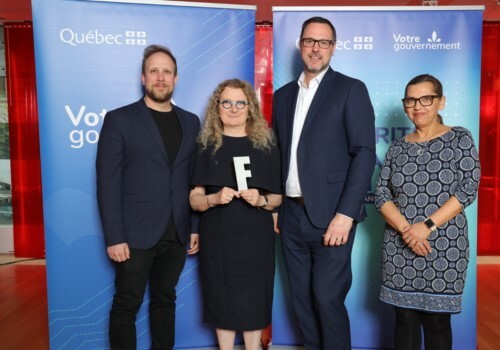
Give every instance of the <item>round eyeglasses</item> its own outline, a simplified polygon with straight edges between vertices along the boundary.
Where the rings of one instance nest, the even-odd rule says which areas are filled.
[[[436,98],[440,98],[443,96],[435,95],[424,95],[426,96],[422,96],[419,98],[415,98],[411,97],[403,98],[402,101],[405,108],[411,108],[415,106],[417,102],[417,100],[420,104],[420,105],[425,107],[433,104],[433,100]]]
[[[317,40],[310,38],[303,38],[302,37],[301,42],[304,47],[314,47],[315,44],[318,43],[319,48],[324,49],[328,49],[331,45],[335,43],[334,41],[325,39]]]
[[[240,110],[244,109],[249,103],[247,101],[237,100],[239,101],[223,100],[217,100],[218,104],[223,105],[221,106],[225,109],[231,109],[233,105],[236,106],[237,109]]]

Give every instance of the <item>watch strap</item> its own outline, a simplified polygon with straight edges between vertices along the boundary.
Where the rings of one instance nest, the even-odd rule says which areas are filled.
[[[434,222],[431,218],[428,218],[424,220],[424,225],[425,223],[426,227],[432,231],[438,230],[437,229],[437,228]]]

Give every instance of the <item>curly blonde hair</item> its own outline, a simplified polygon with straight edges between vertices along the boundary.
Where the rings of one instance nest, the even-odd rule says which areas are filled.
[[[247,136],[251,141],[256,149],[263,150],[270,150],[272,145],[274,145],[274,140],[272,132],[262,114],[258,100],[251,84],[245,81],[234,78],[222,82],[217,86],[209,100],[205,113],[205,117],[202,129],[198,137],[198,143],[202,145],[202,150],[206,149],[209,145],[213,145],[213,154],[222,146],[223,140],[223,125],[218,113],[218,100],[226,87],[241,89],[245,95],[248,102],[248,118],[246,124],[246,128]]]

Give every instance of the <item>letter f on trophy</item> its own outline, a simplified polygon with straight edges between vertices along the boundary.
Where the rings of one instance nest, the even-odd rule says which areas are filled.
[[[234,166],[236,175],[238,190],[239,191],[248,189],[247,180],[248,177],[251,177],[251,171],[245,169],[245,165],[250,163],[250,158],[247,156],[242,156],[240,157],[233,157],[234,162]]]

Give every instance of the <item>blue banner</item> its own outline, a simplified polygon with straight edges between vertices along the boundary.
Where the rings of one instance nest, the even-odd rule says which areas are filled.
[[[442,113],[445,124],[465,127],[471,131],[478,145],[482,7],[460,7],[456,8],[436,7],[344,7],[312,8],[275,7],[273,16],[274,36],[274,90],[297,78],[304,69],[297,49],[302,22],[313,16],[327,17],[334,25],[337,32],[337,46],[331,65],[333,69],[364,81],[368,87],[376,115],[376,134],[378,162],[373,177],[373,190],[386,152],[391,141],[410,132],[413,126],[404,113],[401,103],[406,83],[417,74],[430,73],[442,81],[448,104]],[[346,301],[351,321],[352,348],[393,348],[393,308],[379,301],[381,265],[381,252],[384,221],[371,203],[368,207],[368,218],[358,227],[353,253],[353,285]],[[476,349],[476,291],[477,203],[466,209],[469,225],[470,258],[464,295],[463,310],[460,314],[452,316],[453,342],[464,349]],[[293,319],[284,266],[279,264],[273,318],[273,344],[300,344],[300,338]]]
[[[179,79],[173,98],[176,104],[201,116],[209,97],[218,83],[227,78],[237,77],[253,83],[254,73],[254,50],[255,6],[211,5],[185,2],[151,1],[135,2],[67,0],[32,0],[39,113],[47,267],[50,343],[51,349],[108,349],[108,315],[114,291],[114,270],[106,252],[95,197],[95,165],[96,145],[104,117],[107,111],[138,100],[142,96],[141,65],[143,49],[150,44],[160,44],[169,47],[177,58]],[[178,285],[176,348],[192,348],[217,344],[212,329],[202,325],[202,314],[197,257],[189,257]],[[147,349],[150,345],[149,326],[147,309],[148,299],[147,295],[137,318],[138,349]]]

